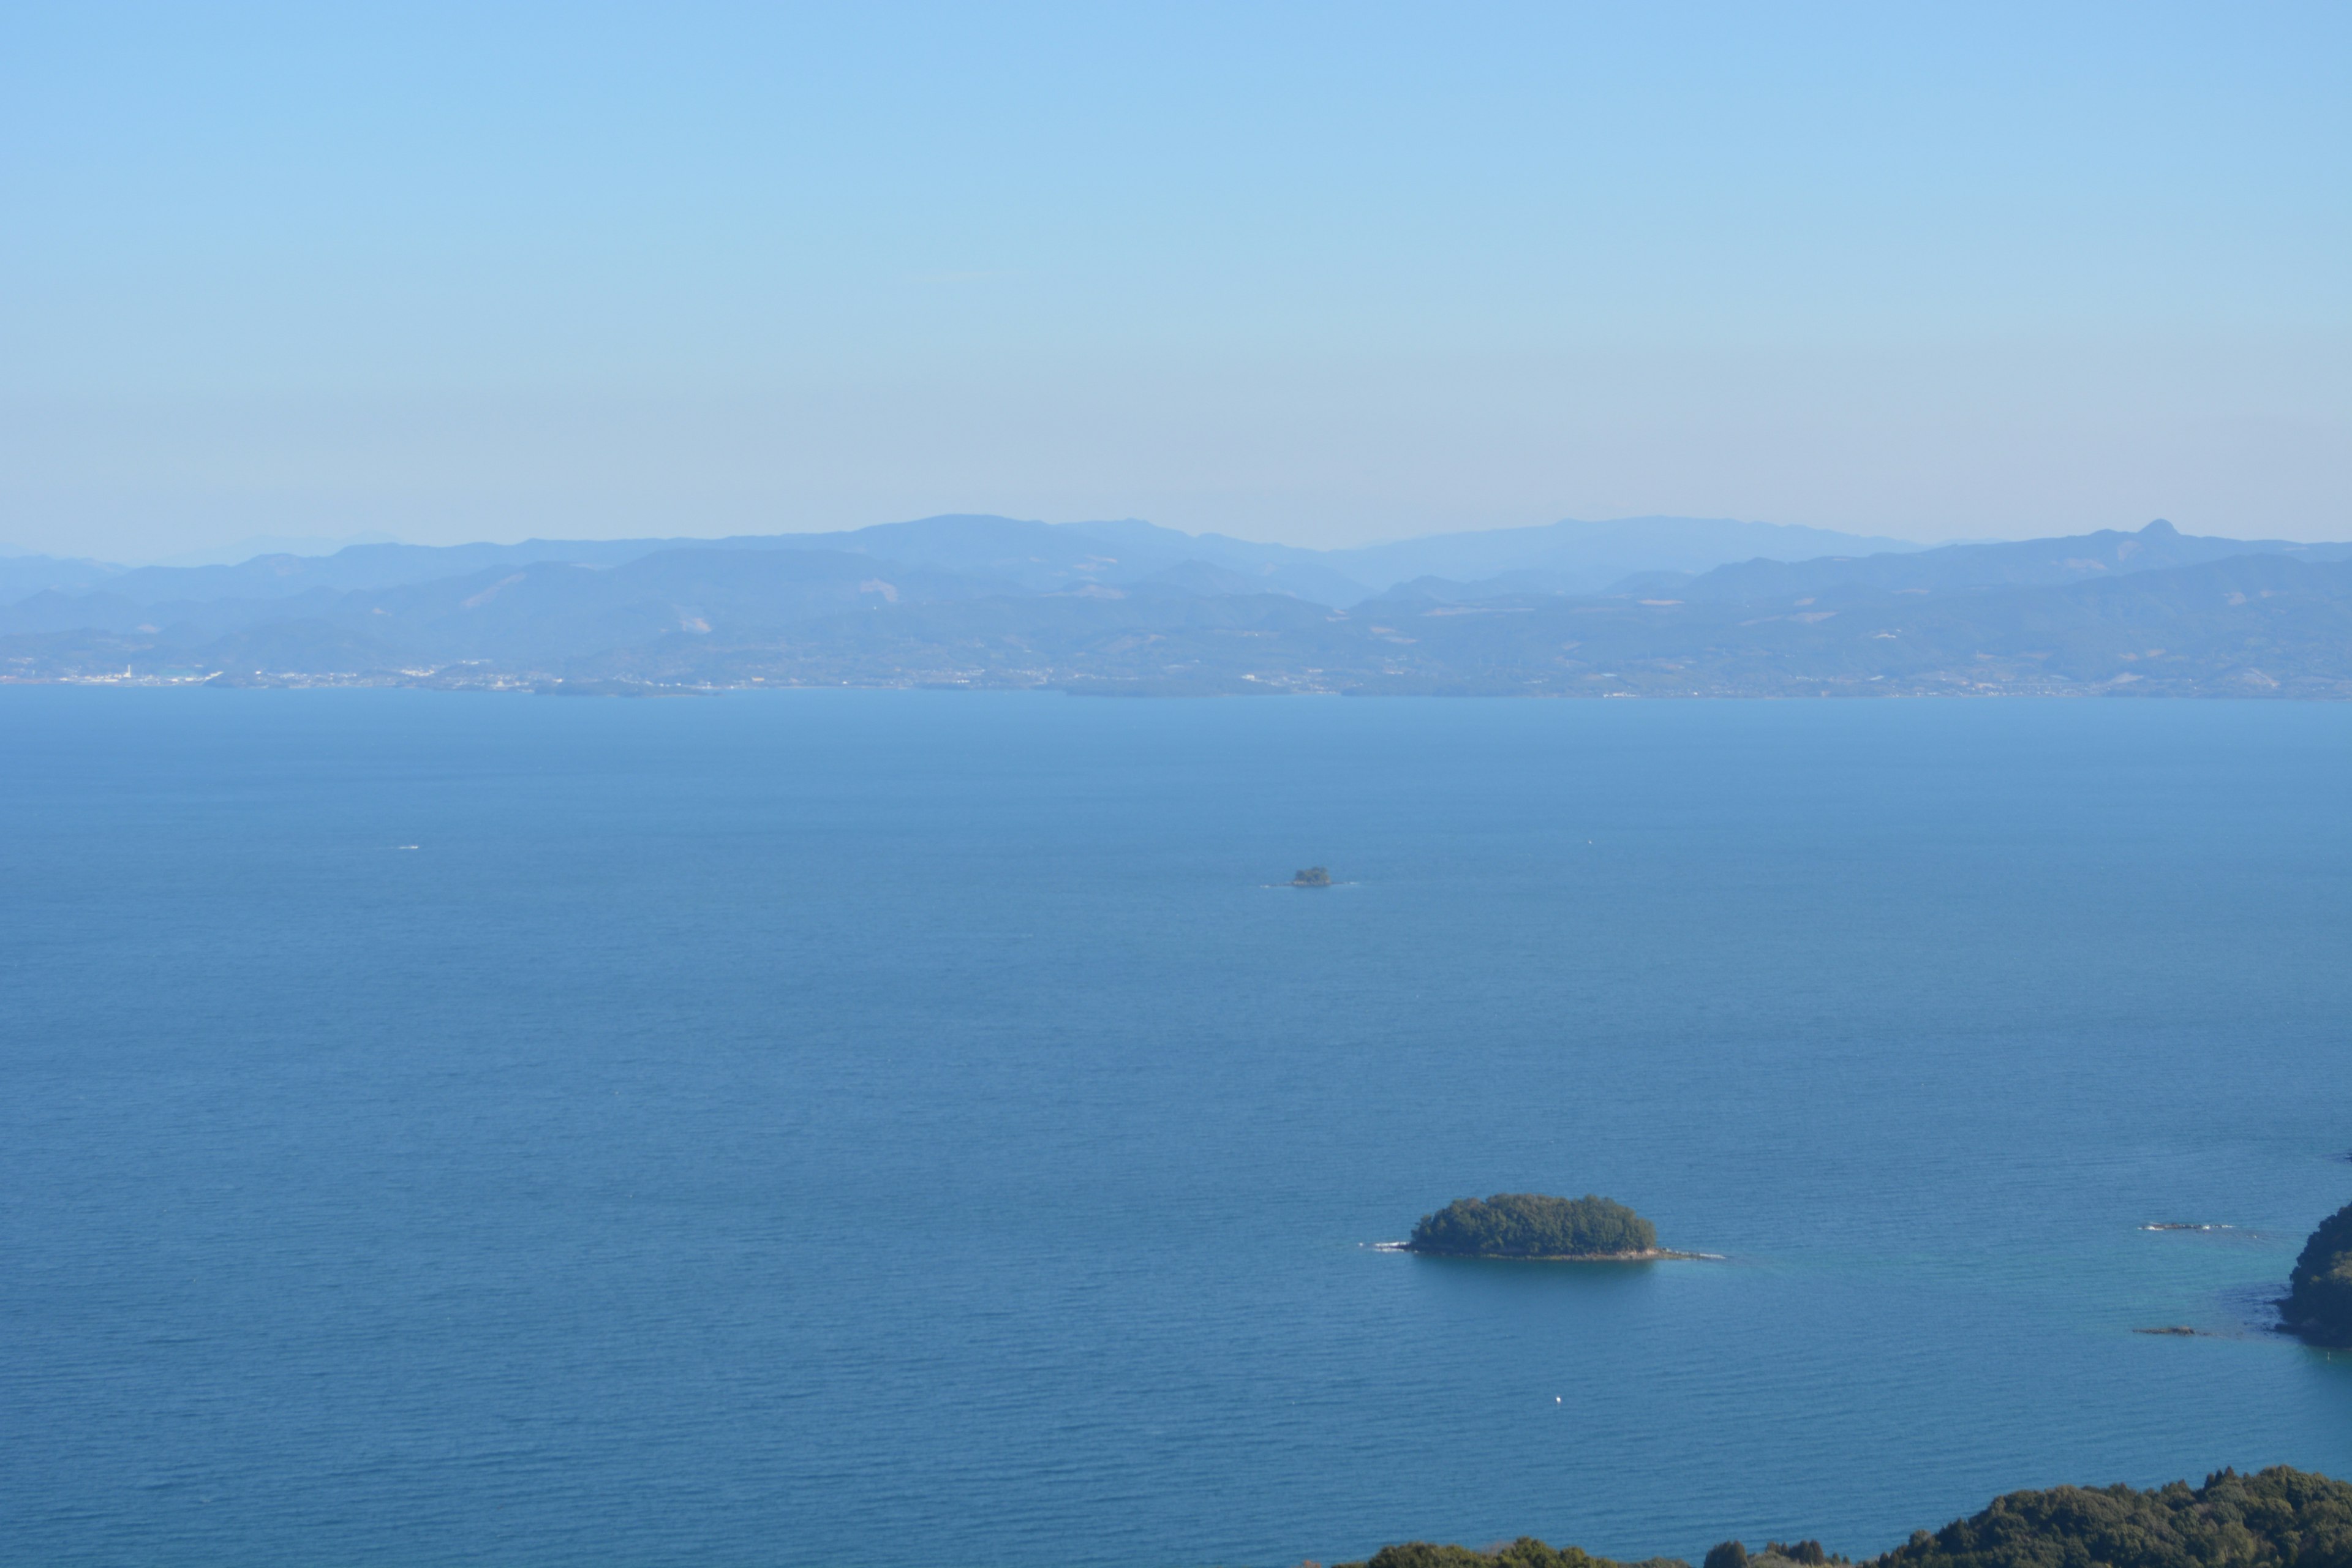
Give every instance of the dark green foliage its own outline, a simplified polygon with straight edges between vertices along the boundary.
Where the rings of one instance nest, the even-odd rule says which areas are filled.
[[[2347,1205],[2322,1222],[2309,1238],[2292,1272],[2290,1294],[2281,1305],[2281,1316],[2287,1327],[2314,1343],[2330,1346],[2352,1346],[2352,1205]]]
[[[1524,1537],[1491,1551],[1418,1542],[1386,1546],[1365,1563],[1338,1564],[1334,1568],[1688,1568],[1688,1564],[1675,1559],[1653,1558],[1639,1563],[1624,1564],[1588,1554],[1573,1545],[1555,1550],[1538,1539]]]
[[[1907,1544],[1870,1562],[1865,1568],[2352,1568],[2352,1484],[2279,1466],[2248,1477],[2224,1469],[2196,1489],[2180,1481],[2156,1489],[2063,1488],[2007,1494],[1979,1514],[1934,1532],[1916,1531]],[[1493,1552],[1417,1542],[1385,1548],[1367,1563],[1339,1568],[1619,1568],[1606,1560],[1524,1538]],[[1805,1564],[1841,1563],[1815,1540],[1787,1546],[1775,1542],[1753,1562],[1784,1560]],[[1726,1542],[1707,1553],[1705,1568],[1735,1568],[1750,1561],[1738,1542]]]
[[[1342,1565],[1339,1568],[1615,1568],[1605,1560],[1591,1557],[1574,1546],[1555,1550],[1537,1539],[1524,1537],[1490,1553],[1455,1545],[1439,1545],[1420,1542],[1387,1546],[1362,1565]]]
[[[2094,1489],[2070,1487],[2008,1494],[1971,1519],[1953,1522],[1931,1537],[1915,1535],[1911,1542],[1877,1560],[1878,1568],[2352,1568],[2352,1485],[2282,1467],[2244,1477],[2225,1469],[2194,1490],[2182,1481],[2145,1492],[2120,1486]]]
[[[1654,1226],[1622,1205],[1592,1194],[1575,1200],[1528,1194],[1497,1194],[1486,1200],[1460,1199],[1437,1213],[1422,1217],[1409,1242],[1414,1251],[1458,1255],[1519,1258],[1569,1257],[1650,1251],[1657,1247]]]

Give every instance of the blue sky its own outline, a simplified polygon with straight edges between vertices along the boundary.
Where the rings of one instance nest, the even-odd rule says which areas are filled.
[[[416,541],[835,527],[963,509],[1061,519],[1122,515],[1307,544],[1645,511],[1734,515],[1927,538],[2017,535],[2170,519],[2198,531],[2352,536],[2352,10],[2338,6],[92,6],[10,7],[0,34],[0,541],[133,559],[248,534],[387,531]]]

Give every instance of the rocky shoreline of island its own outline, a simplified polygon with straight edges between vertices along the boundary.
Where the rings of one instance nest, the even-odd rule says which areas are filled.
[[[1723,1260],[1724,1254],[1676,1250],[1658,1247],[1602,1252],[1538,1253],[1510,1253],[1460,1250],[1417,1246],[1410,1240],[1370,1243],[1372,1250],[1444,1258],[1466,1258],[1495,1261],[1546,1263],[1625,1263],[1669,1260]]]

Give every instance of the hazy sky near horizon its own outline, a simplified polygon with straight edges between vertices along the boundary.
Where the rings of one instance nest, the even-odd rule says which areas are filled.
[[[2340,5],[1482,6],[95,5],[9,8],[0,37],[0,542],[63,552],[146,559],[255,533],[386,531],[415,541],[835,528],[953,510],[1151,521],[1304,544],[1652,511],[1745,517],[1923,538],[2010,536],[2171,520],[2195,532],[2352,537],[2352,10]]]

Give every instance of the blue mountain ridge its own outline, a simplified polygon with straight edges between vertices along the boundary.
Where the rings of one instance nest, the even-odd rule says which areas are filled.
[[[1602,593],[1549,590],[1578,548],[1587,569],[1627,536],[1573,524],[1475,538],[1458,559],[1523,563],[1478,583],[1425,575],[1368,594],[1366,582],[1431,559],[1391,547],[1372,571],[1352,552],[1313,552],[1125,523],[1064,525],[957,516],[838,533],[701,542],[352,548],[334,556],[116,574],[96,593],[45,591],[0,609],[0,679],[348,682],[645,690],[792,684],[1010,686],[1131,694],[1297,691],[1608,695],[1982,694],[1995,691],[2352,696],[2352,547],[2198,538],[2164,524],[2047,540],[1721,563],[1703,572],[1638,571]],[[1706,531],[1695,525],[1667,547],[1691,551]]]
[[[846,531],[700,539],[545,540],[442,546],[363,543],[327,555],[269,553],[228,565],[118,567],[44,556],[0,558],[0,605],[13,605],[45,590],[74,595],[100,589],[137,604],[290,596],[316,588],[386,587],[539,562],[614,566],[672,549],[836,551],[972,574],[1011,589],[1042,591],[1086,581],[1127,582],[1192,561],[1252,575],[1276,590],[1339,605],[1352,602],[1415,575],[1486,576],[1505,569],[1543,572],[1555,591],[1597,590],[1634,570],[1695,571],[1769,552],[1790,559],[1837,549],[1852,552],[1913,548],[1904,543],[1802,527],[1720,520],[1657,518],[1466,532],[1329,552],[1257,542],[1213,533],[1192,535],[1135,520],[1053,524],[987,515],[952,514]]]

